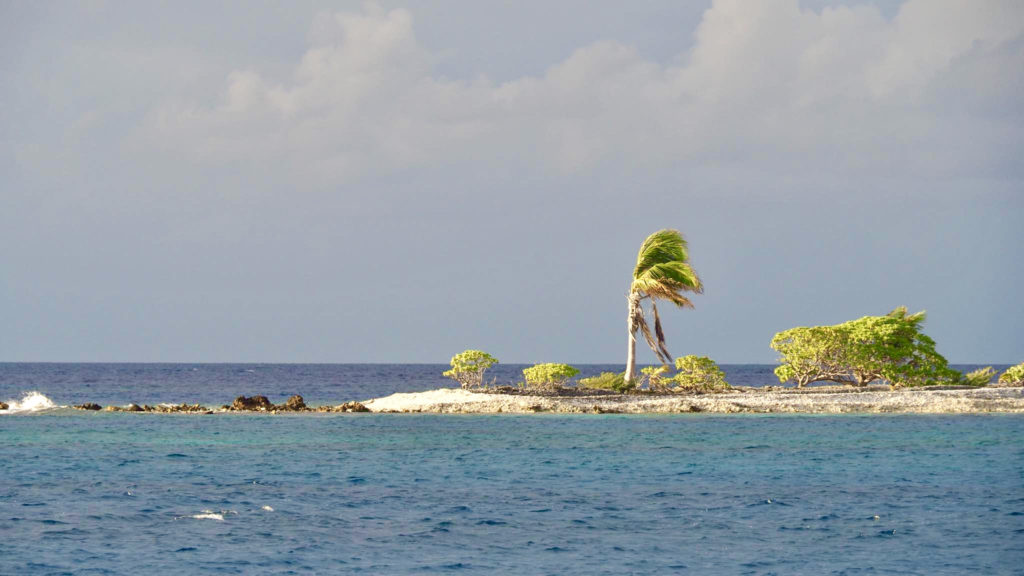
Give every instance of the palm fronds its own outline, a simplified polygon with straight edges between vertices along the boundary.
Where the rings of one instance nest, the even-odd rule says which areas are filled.
[[[643,243],[638,254],[636,266],[634,272],[634,278],[638,278],[652,266],[675,261],[684,262],[688,260],[687,244],[678,230],[665,229],[654,233],[647,237]]]
[[[660,299],[669,301],[677,306],[692,308],[694,304],[682,293],[686,292],[701,293],[704,289],[698,275],[688,263],[687,242],[677,230],[666,229],[653,233],[645,239],[638,254],[632,283],[630,287],[630,323],[631,335],[640,330],[648,345],[663,364],[671,362],[672,358],[666,346],[664,332],[655,302]],[[644,316],[641,300],[651,298],[654,327],[653,334]]]
[[[664,365],[672,361],[665,345],[664,335],[656,309],[654,307],[655,323],[655,331],[653,334],[644,315],[642,306],[637,305],[633,310],[631,321],[634,331],[639,330],[642,334],[649,347]]]
[[[656,305],[652,299],[652,309],[655,321],[655,333],[657,340],[658,350],[654,351],[663,364],[671,363],[673,360],[665,344],[665,338],[660,319]]]
[[[632,291],[640,292],[655,299],[663,299],[668,300],[681,307],[693,307],[689,299],[680,293],[685,292],[703,293],[703,285],[696,273],[687,262],[674,261],[652,265],[643,272],[641,276],[635,278],[631,287]]]

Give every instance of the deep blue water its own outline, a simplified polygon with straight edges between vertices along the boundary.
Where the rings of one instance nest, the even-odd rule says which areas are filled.
[[[781,416],[684,414],[663,416],[585,415],[494,415],[234,414],[209,416],[79,412],[61,409],[0,417],[0,574],[300,574],[304,573],[743,574],[1022,574],[1024,565],[1024,417],[1017,415],[926,416],[914,415]],[[425,389],[425,368],[393,366],[311,367],[156,366],[52,365],[0,368],[0,397],[18,396],[10,390],[37,389],[61,403],[89,400],[114,403],[194,400],[215,403],[242,393],[300,394],[323,401],[363,398],[400,389]],[[194,374],[210,367],[211,381]],[[93,379],[85,394],[76,386]]]

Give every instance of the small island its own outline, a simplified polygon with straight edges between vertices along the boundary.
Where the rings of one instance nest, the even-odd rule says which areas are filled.
[[[1024,387],[995,384],[981,387],[965,386],[931,387],[924,389],[896,389],[886,385],[872,385],[863,387],[825,386],[806,388],[771,386],[762,388],[734,387],[714,392],[641,392],[623,393],[607,390],[572,388],[549,390],[508,387],[466,389],[460,388],[442,388],[423,392],[401,393],[369,400],[310,406],[297,394],[281,404],[273,404],[265,396],[239,397],[231,404],[212,407],[196,404],[172,404],[108,406],[88,402],[71,407],[81,411],[150,414],[322,414],[355,413],[519,414],[552,413],[598,414],[761,413],[841,414],[846,413],[1024,413]],[[0,410],[8,410],[7,404],[0,404]]]
[[[399,393],[361,403],[371,412],[396,413],[448,413],[481,414],[506,413],[600,413],[623,414],[714,413],[725,414],[748,413],[796,413],[819,414],[862,413],[943,413],[1024,412],[1024,387],[939,387],[928,389],[893,389],[889,386],[874,385],[861,388],[826,386],[810,388],[734,388],[720,393],[618,394],[581,393],[568,395],[550,394],[514,394],[458,389],[441,389],[416,393]]]
[[[678,230],[664,229],[647,236],[639,250],[627,297],[627,361],[623,373],[605,373],[574,381],[580,370],[567,364],[542,363],[523,369],[523,381],[509,385],[485,384],[484,373],[499,360],[483,350],[466,350],[452,357],[449,369],[441,374],[459,384],[460,388],[444,388],[334,405],[308,406],[298,394],[281,404],[272,404],[266,396],[237,397],[232,404],[212,408],[197,404],[102,406],[91,402],[73,406],[87,411],[206,414],[239,412],[290,413],[592,413],[633,414],[660,413],[947,413],[1024,412],[1024,363],[1009,368],[997,378],[991,366],[964,374],[950,367],[933,340],[923,332],[925,312],[911,313],[903,305],[882,316],[868,316],[831,326],[795,327],[775,334],[769,345],[779,354],[780,365],[774,370],[781,386],[733,387],[725,379],[725,373],[710,357],[689,355],[673,359],[667,347],[656,301],[667,301],[682,309],[694,307],[686,293],[702,294],[703,283],[689,263],[688,244]],[[636,333],[640,333],[661,364],[636,370]],[[0,402],[0,412],[9,408]]]
[[[569,384],[579,371],[566,364],[542,363],[523,370],[524,380],[513,386],[484,386],[484,372],[499,361],[482,350],[467,350],[453,357],[444,375],[459,383],[462,389],[441,389],[417,393],[400,393],[362,403],[371,412],[500,413],[558,412],[563,413],[923,413],[1024,412],[1024,364],[1007,369],[993,385],[996,374],[991,366],[965,374],[952,369],[923,330],[925,312],[911,314],[903,305],[882,316],[867,316],[832,326],[795,327],[776,334],[769,345],[780,355],[775,374],[784,386],[732,387],[725,380],[725,374],[710,357],[689,355],[671,361],[656,301],[667,301],[682,309],[694,307],[687,293],[703,293],[703,283],[689,263],[688,244],[678,230],[664,229],[647,236],[639,249],[627,297],[627,359],[624,373],[605,373]],[[639,331],[661,365],[646,367],[636,374],[636,336]]]
[[[644,368],[640,379],[627,379],[624,374],[604,373],[567,385],[579,372],[567,364],[541,363],[523,370],[524,381],[513,385],[483,384],[485,370],[498,362],[494,357],[480,350],[468,350],[452,358],[451,369],[443,374],[462,384],[459,388],[442,388],[421,392],[397,393],[381,398],[330,405],[309,406],[298,394],[276,405],[265,396],[239,397],[230,404],[212,408],[197,404],[176,404],[107,406],[89,403],[73,406],[79,410],[111,412],[208,414],[245,413],[289,414],[308,413],[361,413],[522,414],[545,413],[605,414],[756,413],[844,414],[851,413],[908,413],[931,414],[993,413],[1024,413],[1024,363],[1009,368],[994,381],[995,372],[989,367],[965,375],[945,367],[945,384],[934,382],[913,386],[900,382],[859,384],[844,379],[837,364],[815,381],[829,380],[845,384],[749,387],[732,387],[724,379],[725,373],[709,358],[690,356],[675,359],[676,374],[668,378],[666,366]],[[783,382],[792,374],[793,366],[784,363],[775,372]],[[902,313],[887,318],[903,318]],[[830,358],[838,358],[834,350]]]

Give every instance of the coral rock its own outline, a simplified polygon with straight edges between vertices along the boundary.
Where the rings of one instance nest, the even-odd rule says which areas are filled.
[[[254,411],[266,411],[271,410],[275,407],[269,401],[266,396],[259,395],[251,397],[238,396],[231,405],[231,410]]]
[[[298,395],[293,395],[281,406],[279,406],[280,409],[290,411],[304,411],[308,409],[302,396]]]

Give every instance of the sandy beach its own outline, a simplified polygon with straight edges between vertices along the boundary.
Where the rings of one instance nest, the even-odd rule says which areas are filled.
[[[531,413],[542,412],[565,413],[677,413],[698,412],[721,413],[943,413],[1024,412],[1024,388],[920,389],[893,390],[879,386],[862,389],[829,386],[809,389],[776,389],[768,391],[749,389],[713,394],[554,396],[508,395],[455,389],[440,389],[416,393],[399,393],[361,403],[371,412],[384,413]]]

